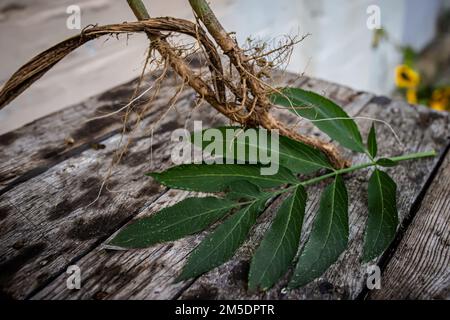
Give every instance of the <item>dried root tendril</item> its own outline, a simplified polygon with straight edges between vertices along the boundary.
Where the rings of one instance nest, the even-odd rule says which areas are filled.
[[[247,127],[261,126],[267,129],[278,129],[281,134],[303,142],[321,150],[325,153],[336,168],[341,168],[347,164],[339,156],[334,146],[314,138],[301,135],[274,118],[270,112],[272,107],[268,95],[277,90],[266,82],[274,68],[278,68],[289,60],[294,45],[306,38],[287,38],[273,47],[261,42],[247,41],[247,45],[243,50],[229,34],[206,18],[204,13],[196,11],[197,23],[181,19],[167,17],[161,18],[152,18],[137,22],[99,26],[87,26],[80,34],[64,41],[41,53],[19,69],[0,90],[0,109],[9,103],[72,51],[89,41],[105,36],[118,36],[122,34],[128,35],[133,33],[144,32],[148,35],[150,42],[149,52],[137,87],[130,102],[118,112],[124,112],[124,131],[130,120],[139,122],[150,105],[150,101],[142,108],[134,111],[133,102],[139,99],[138,90],[148,64],[163,67],[163,73],[148,91],[155,90],[151,100],[156,96],[161,81],[170,66],[182,80],[183,86],[188,85],[196,91],[200,99],[205,101],[232,121]],[[195,42],[195,46],[176,45],[169,40],[179,34],[190,36]],[[188,62],[193,53],[197,56],[202,55],[201,61],[208,67],[206,73],[200,68],[195,69]],[[182,90],[177,90],[176,96],[170,101],[170,106],[174,105]],[[229,64],[227,68],[222,67],[227,64],[226,57]],[[123,150],[118,156],[119,160],[123,154]],[[131,113],[136,113],[136,117],[131,117]]]

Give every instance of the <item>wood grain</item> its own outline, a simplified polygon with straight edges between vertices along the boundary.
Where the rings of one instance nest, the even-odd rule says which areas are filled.
[[[35,121],[17,130],[0,136],[0,195],[15,185],[43,172],[55,164],[60,162],[91,147],[100,141],[112,135],[117,134],[122,127],[122,115],[118,114],[110,117],[88,121],[93,118],[116,111],[128,103],[134,92],[137,82],[136,79],[102,94],[91,98],[84,102],[58,112],[50,116]],[[157,99],[145,115],[147,116],[167,103],[167,99],[174,89],[176,78],[172,76],[166,79],[162,86],[160,99]],[[141,85],[140,93],[153,83],[158,74],[145,77]],[[149,97],[149,93],[137,101],[138,109]]]
[[[168,244],[156,245],[144,250],[118,251],[105,250],[101,246],[92,251],[78,261],[77,265],[84,271],[84,280],[81,290],[71,291],[65,287],[66,275],[62,274],[35,295],[32,299],[90,299],[94,298],[111,299],[168,299],[178,297],[183,291],[185,287],[190,285],[193,280],[177,283],[173,283],[191,250],[199,243],[205,234],[194,235]],[[373,96],[369,94],[355,92],[347,88],[317,80],[309,80],[303,86],[318,92],[325,93],[355,112],[360,111]],[[159,198],[156,202],[141,212],[138,217],[148,216],[164,207],[174,203],[186,197],[187,193],[175,190],[171,190]],[[284,112],[282,116],[287,123],[295,123],[296,119],[288,112]],[[312,126],[302,125],[302,130],[312,130]]]
[[[102,148],[98,150],[90,149],[53,166],[43,173],[19,185],[0,196],[0,207],[8,214],[1,222],[0,238],[2,255],[0,259],[0,267],[2,271],[1,288],[8,295],[14,292],[13,297],[23,298],[53,275],[59,272],[80,255],[96,246],[99,240],[108,236],[121,225],[158,197],[164,190],[144,177],[146,171],[163,169],[169,165],[167,161],[170,157],[170,149],[161,147],[167,145],[171,131],[155,132],[153,142],[148,134],[143,133],[129,146],[127,154],[114,169],[113,173],[99,199],[93,204],[96,199],[103,181],[107,175],[118,144],[120,140],[120,135],[115,135],[101,142]],[[11,262],[37,243],[40,249],[33,256],[21,259],[11,268]],[[160,122],[163,128],[178,126],[176,116],[170,115]],[[148,126],[156,117],[150,117],[142,122]],[[150,147],[153,147],[153,159],[151,159]],[[187,112],[187,106],[179,109]]]
[[[127,133],[122,141],[133,135],[132,141],[125,156],[118,165],[114,167],[113,173],[99,199],[93,204],[116,151],[117,144],[121,141],[121,134],[113,130],[97,143],[101,148],[86,148],[48,165],[45,171],[29,176],[26,170],[24,183],[15,185],[0,196],[0,274],[0,287],[2,294],[15,298],[25,298],[37,291],[54,277],[63,274],[68,265],[80,259],[134,216],[150,205],[166,191],[142,175],[148,170],[161,170],[170,166],[170,135],[174,129],[191,124],[193,120],[203,119],[205,126],[224,123],[224,119],[205,105],[192,110],[195,103],[195,95],[190,89],[183,92],[173,110],[158,122],[162,112],[166,111],[167,102],[177,88],[169,85],[160,98],[161,103],[155,101],[156,109],[143,120],[141,129],[134,133]],[[17,137],[2,150],[7,154],[14,154],[9,149],[28,143],[30,150],[24,157],[29,157],[48,148],[48,144],[36,145],[31,138],[21,136],[32,135],[35,129],[31,126],[17,133]],[[53,130],[46,133],[50,138],[54,132],[60,133],[68,126],[62,113],[57,113],[39,121],[54,125]],[[293,85],[305,83],[308,79],[290,75],[285,79]],[[348,99],[368,98],[366,94],[359,94],[347,89]],[[326,84],[321,81],[311,80],[308,84],[322,89]],[[158,121],[152,141],[148,128]],[[135,85],[130,82],[128,90],[121,88],[129,93]],[[75,119],[69,118],[70,122],[75,126]],[[32,171],[37,167],[30,166],[26,168]],[[114,101],[120,100],[120,91]],[[10,170],[14,168],[14,162],[11,162]],[[152,159],[149,147],[153,148]],[[99,101],[99,96],[92,101]],[[61,143],[55,138],[54,143]],[[89,138],[84,145],[89,145]]]
[[[370,292],[369,299],[450,299],[450,176],[450,153],[447,154],[424,199],[420,208],[406,232],[390,262],[382,275],[381,281],[382,289]]]
[[[168,168],[171,150],[170,139],[172,131],[184,125],[184,119],[191,117],[203,117],[206,123],[211,124],[221,119],[207,112],[205,107],[199,108],[192,112],[194,93],[190,90],[185,90],[174,107],[178,112],[170,112],[161,119],[162,114],[166,111],[167,102],[177,88],[165,92],[164,103],[157,103],[159,110],[151,114],[143,120],[137,132],[129,132],[122,136],[119,132],[99,141],[99,148],[89,148],[49,167],[46,171],[9,190],[0,196],[0,205],[2,216],[0,223],[0,274],[0,288],[5,295],[17,298],[24,298],[51,278],[64,271],[67,265],[89,251],[162,194],[166,191],[144,176],[146,171],[161,170]],[[120,142],[127,143],[128,138],[132,138],[125,154],[118,165],[114,166],[112,173],[106,184],[101,196],[97,199],[102,184],[109,171],[112,161],[117,158],[117,148]],[[60,114],[51,115],[54,124],[64,125],[64,121],[59,121]],[[156,123],[153,134],[148,130]],[[64,129],[55,127],[56,131]],[[180,113],[186,116],[180,118]]]

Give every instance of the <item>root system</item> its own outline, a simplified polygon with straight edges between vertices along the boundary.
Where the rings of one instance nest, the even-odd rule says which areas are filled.
[[[304,39],[290,38],[276,48],[269,48],[263,43],[250,44],[247,48],[241,49],[235,39],[224,30],[207,5],[201,1],[190,1],[197,19],[196,23],[186,20],[169,17],[149,18],[137,9],[135,13],[141,21],[101,26],[90,26],[77,35],[59,43],[38,55],[23,66],[10,78],[0,91],[0,109],[9,103],[52,68],[56,64],[70,53],[87,42],[105,36],[117,36],[121,34],[146,33],[150,42],[149,54],[146,63],[155,63],[165,70],[170,67],[176,72],[183,82],[195,90],[200,100],[205,101],[232,121],[246,127],[263,127],[269,130],[278,130],[280,134],[297,140],[319,149],[325,153],[335,168],[342,168],[348,164],[338,156],[335,146],[312,137],[302,135],[284,125],[270,113],[272,106],[268,96],[277,90],[267,83],[272,69],[289,59],[293,45]],[[193,51],[200,54],[207,67],[207,73],[192,69],[187,58]],[[193,41],[193,46],[176,46],[170,39],[180,34],[190,37]]]

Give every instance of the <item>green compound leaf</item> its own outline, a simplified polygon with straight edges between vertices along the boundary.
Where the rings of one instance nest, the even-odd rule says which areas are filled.
[[[383,253],[395,237],[398,224],[398,215],[396,205],[396,184],[385,172],[375,169],[369,181],[368,192],[368,202],[369,214],[365,237],[364,245],[363,262],[369,261]]]
[[[298,249],[305,210],[307,195],[303,186],[298,186],[292,195],[285,200],[280,208],[276,217],[261,243],[254,256],[250,267],[249,278],[249,289],[253,290],[259,287],[264,290],[271,287],[284,275],[291,264]]]
[[[293,276],[289,285],[290,288],[302,286],[320,276],[337,260],[339,256],[347,247],[349,233],[348,220],[348,200],[347,191],[343,179],[338,175],[333,183],[324,190],[321,198],[319,210],[315,219],[310,236],[300,256]]]
[[[314,172],[320,169],[328,169],[333,170],[332,166],[325,155],[320,151],[298,141],[296,141],[284,136],[279,137],[280,146],[279,150],[280,158],[280,165],[290,168],[295,173],[306,174]]]
[[[185,236],[201,231],[224,216],[228,212],[239,205],[235,202],[225,199],[209,197],[203,198],[188,198],[170,207],[165,208],[151,216],[137,220],[121,230],[109,244],[126,248],[145,248],[157,243],[176,240]]]
[[[230,259],[246,238],[251,228],[255,222],[261,210],[261,204],[257,201],[234,214],[203,240],[196,248],[189,257],[187,262],[176,281],[188,279],[202,274],[220,265]]]
[[[372,124],[368,137],[367,146],[368,144],[368,151],[372,158],[375,158],[377,154],[377,148],[376,133],[374,124],[372,122]]]
[[[220,127],[213,129],[209,129],[199,132],[193,132],[191,135],[191,142],[198,147],[202,148],[215,156],[249,163],[251,161],[267,164],[268,160],[290,169],[294,173],[301,173],[305,174],[314,172],[320,169],[333,169],[327,158],[322,152],[312,147],[284,136],[278,136],[278,145],[272,146],[272,137],[270,132],[263,129],[250,129],[244,130],[239,127]],[[266,155],[267,159],[263,159],[261,155]]]
[[[245,180],[237,181],[230,183],[230,184],[226,191],[226,198],[234,201],[235,200],[265,200],[269,198],[272,194],[268,192],[261,191],[261,189],[256,185],[249,182]]]
[[[346,112],[334,102],[316,93],[297,88],[288,88],[280,89],[280,93],[275,93],[271,95],[271,101],[276,104],[286,107],[295,114],[308,119],[312,121],[314,125],[330,137],[338,142],[343,146],[354,151],[364,153],[365,149],[359,130],[354,120],[350,118]]]
[[[202,164],[187,164],[173,167],[161,173],[148,173],[160,183],[171,188],[179,189],[202,192],[219,192],[223,191],[228,187],[230,183],[242,180],[246,180],[262,188],[270,188],[279,186],[290,183],[296,183],[297,179],[292,174],[289,170],[280,166],[278,172],[272,175],[261,175],[261,167],[257,165],[239,165],[235,164],[231,165],[211,164],[212,165]]]

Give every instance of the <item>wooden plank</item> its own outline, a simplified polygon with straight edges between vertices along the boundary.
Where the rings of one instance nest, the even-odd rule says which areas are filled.
[[[82,103],[67,108],[35,121],[19,129],[0,136],[0,195],[14,187],[14,186],[42,173],[52,166],[83,151],[96,145],[100,141],[120,132],[123,128],[122,114],[92,120],[93,118],[115,112],[122,108],[129,103],[138,83],[138,78],[89,99]],[[155,85],[155,80],[161,76],[162,70],[157,70],[147,74],[143,77],[138,95],[143,94],[141,98],[134,102],[133,110],[137,111],[144,110],[143,114],[144,118],[152,115],[166,105],[181,83],[175,73],[169,69],[164,78],[160,83],[158,96],[154,99],[150,108],[146,108],[146,104],[153,91],[143,92],[150,86]],[[193,70],[198,70],[202,65],[198,57],[194,56],[189,62]]]
[[[171,113],[160,123],[165,132],[155,132],[153,142],[148,134],[142,133],[130,147],[126,156],[114,169],[114,173],[106,185],[112,192],[105,191],[94,205],[89,205],[95,200],[115,154],[116,147],[120,139],[120,135],[115,135],[101,142],[104,149],[97,150],[89,149],[52,167],[42,174],[16,187],[0,196],[0,207],[6,216],[1,222],[0,243],[1,252],[0,265],[1,274],[0,285],[5,294],[18,298],[23,298],[54,275],[62,270],[68,263],[94,246],[147,205],[160,196],[164,190],[143,177],[146,170],[159,170],[165,168],[170,157],[170,149],[162,148],[170,138],[168,127],[172,128],[179,125],[175,113]],[[179,107],[181,111],[188,112],[189,100],[183,99]],[[148,126],[157,117],[148,117],[143,124]],[[38,245],[38,250],[33,250],[33,255],[22,255]],[[150,158],[149,146],[153,146],[153,162]]]
[[[135,80],[110,90],[105,93],[91,98],[86,101],[33,122],[19,129],[0,136],[0,194],[10,189],[15,185],[43,172],[53,165],[86,149],[97,142],[119,131],[122,127],[122,116],[118,114],[114,116],[87,122],[87,120],[116,111],[128,103],[135,89],[137,81]],[[174,90],[176,79],[173,74],[163,82],[160,96],[146,114],[147,116],[164,105]],[[148,76],[143,79],[140,92],[142,92],[151,85],[159,74],[157,71],[153,76]],[[146,94],[135,103],[139,106],[150,96]]]
[[[102,149],[88,149],[50,167],[46,171],[0,195],[0,274],[0,288],[5,295],[17,298],[24,298],[31,294],[55,276],[62,273],[69,264],[83,256],[109,235],[160,196],[164,191],[143,176],[144,172],[151,170],[161,170],[170,165],[170,135],[174,129],[184,126],[186,120],[202,119],[205,125],[212,125],[225,122],[223,118],[205,105],[193,110],[195,94],[190,90],[186,90],[182,94],[173,111],[161,120],[155,132],[153,142],[147,130],[161,115],[152,112],[142,123],[142,131],[137,133],[125,157],[114,169],[114,174],[107,185],[113,192],[105,191],[95,205],[90,205],[96,198],[103,178],[107,173],[121,135],[117,134],[100,141]],[[55,125],[54,130],[58,132],[65,128],[65,122],[58,119],[58,114],[49,117]],[[172,93],[177,89],[169,86],[162,103],[156,105],[164,112],[169,98],[168,93]],[[150,162],[149,146],[153,146],[153,161]],[[305,79],[299,79],[294,84],[304,83]],[[9,147],[5,147],[5,153],[9,154]]]
[[[0,211],[2,212],[0,224],[0,288],[5,295],[17,298],[24,298],[61,271],[73,260],[96,246],[98,242],[108,236],[163,193],[164,189],[150,181],[143,174],[150,170],[162,170],[170,164],[170,136],[173,130],[183,126],[187,117],[202,117],[207,124],[212,124],[222,118],[203,107],[192,111],[194,95],[193,90],[184,90],[174,107],[177,111],[169,112],[163,119],[158,120],[167,108],[167,102],[177,88],[169,86],[167,91],[162,92],[164,103],[156,103],[159,112],[154,112],[142,121],[140,128],[137,133],[127,133],[122,140],[126,141],[132,134],[133,138],[126,154],[114,169],[113,174],[106,185],[111,192],[105,190],[94,205],[89,205],[96,199],[102,183],[110,168],[110,164],[116,155],[116,149],[122,137],[119,133],[100,141],[100,148],[86,150],[49,168],[43,173],[17,186],[0,196]],[[149,128],[159,120],[159,124],[155,128],[152,141]],[[56,127],[56,132],[65,129]],[[65,124],[62,120],[54,124]]]
[[[381,281],[382,289],[370,291],[369,299],[450,299],[450,174],[450,153],[447,154],[438,172],[424,198],[418,211],[382,275]]]
[[[101,246],[77,261],[77,265],[81,268],[83,276],[83,284],[80,290],[68,290],[65,285],[66,275],[62,274],[35,295],[32,299],[90,299],[94,298],[109,299],[168,299],[177,297],[193,280],[177,283],[172,283],[191,250],[199,243],[205,233],[204,233],[176,241],[172,243],[157,245],[144,250],[116,251],[106,250]],[[326,93],[356,112],[362,108],[373,96],[369,94],[353,92],[353,90],[317,80],[310,80],[305,85],[311,89],[320,92],[326,89]],[[147,216],[186,197],[188,193],[176,190],[170,190],[149,207],[144,209],[139,215],[139,217]],[[284,116],[287,123],[294,123],[297,119],[287,112]]]

